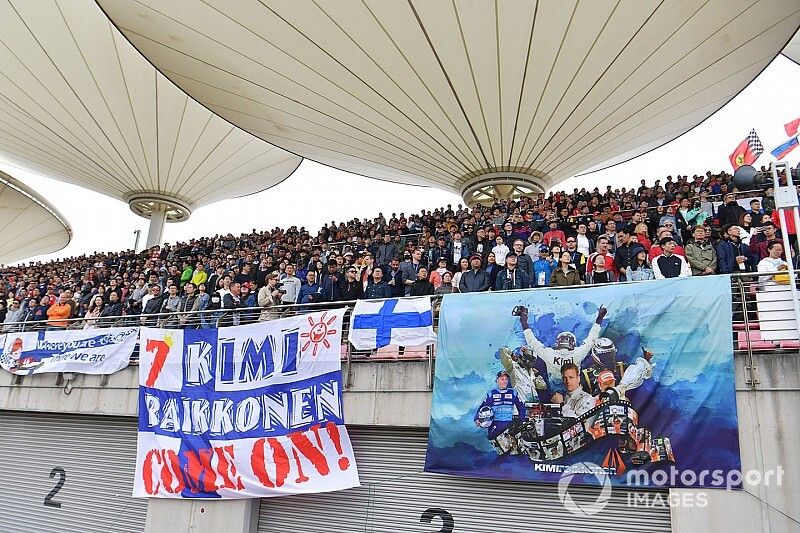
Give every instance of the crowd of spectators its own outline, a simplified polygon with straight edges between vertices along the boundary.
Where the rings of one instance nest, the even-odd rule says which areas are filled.
[[[69,318],[84,317],[84,328],[108,326],[123,315],[138,323],[174,327],[212,327],[220,316],[222,325],[279,316],[285,305],[391,297],[603,283],[762,270],[780,267],[783,255],[771,186],[744,195],[753,197],[747,210],[736,201],[737,191],[729,174],[707,174],[698,177],[679,176],[636,188],[576,189],[571,193],[551,192],[469,208],[448,206],[407,216],[403,213],[325,225],[314,235],[302,227],[200,238],[136,252],[97,253],[55,261],[5,268],[0,275],[0,317],[8,331],[11,323],[24,322],[25,329],[65,328]],[[201,315],[160,317],[156,315],[179,311],[209,311]],[[223,311],[246,308],[261,308],[234,314]],[[794,224],[785,228],[796,243]],[[711,201],[716,197],[723,203],[715,208]]]

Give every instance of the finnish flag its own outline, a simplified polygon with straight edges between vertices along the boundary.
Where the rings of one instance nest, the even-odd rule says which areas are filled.
[[[360,300],[356,302],[348,341],[357,349],[377,349],[388,345],[405,346],[421,346],[436,343],[436,334],[433,329],[433,319],[430,298],[422,297],[419,298],[399,298],[380,300]]]

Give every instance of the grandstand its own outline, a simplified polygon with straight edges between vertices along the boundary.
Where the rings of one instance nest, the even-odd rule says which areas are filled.
[[[763,255],[756,244],[764,240],[759,230],[772,213],[774,203],[764,190],[737,191],[729,174],[708,174],[671,177],[637,189],[580,190],[528,196],[512,201],[471,208],[445,206],[406,217],[403,213],[366,220],[326,224],[313,235],[304,228],[275,229],[248,234],[197,238],[186,242],[153,247],[140,253],[116,251],[5,269],[2,290],[8,301],[18,300],[23,314],[3,315],[7,321],[33,322],[30,327],[45,326],[48,305],[53,305],[61,292],[69,292],[74,308],[73,318],[84,317],[98,294],[107,306],[111,293],[116,293],[118,315],[141,314],[144,288],[158,287],[162,300],[172,284],[178,285],[180,295],[187,282],[204,285],[198,310],[205,310],[228,275],[231,281],[246,284],[249,295],[241,305],[256,307],[258,290],[265,286],[267,275],[276,271],[280,282],[286,275],[286,267],[292,265],[301,284],[306,285],[308,271],[315,271],[317,280],[335,275],[337,285],[343,281],[346,268],[353,265],[365,290],[372,283],[371,272],[375,265],[392,271],[391,262],[397,259],[396,276],[416,248],[421,250],[420,264],[429,268],[431,280],[440,279],[447,270],[456,280],[452,289],[458,293],[459,261],[477,251],[494,280],[505,265],[493,257],[504,247],[513,251],[516,239],[524,242],[518,253],[530,257],[526,264],[531,287],[550,284],[549,272],[544,283],[533,279],[540,246],[555,247],[556,257],[549,248],[545,257],[551,264],[558,261],[558,245],[564,250],[572,249],[570,263],[579,271],[582,283],[586,283],[587,264],[596,251],[597,240],[608,236],[612,258],[628,230],[649,255],[667,226],[679,245],[689,245],[695,225],[708,227],[715,247],[729,239],[718,231],[726,225],[739,224],[749,254],[745,271],[754,271]],[[619,250],[613,282],[623,280],[633,254],[628,243]],[[324,281],[320,281],[319,293],[310,295],[311,301],[336,301],[339,290],[332,286],[323,292]],[[744,199],[736,203],[717,205],[729,192]],[[396,284],[394,296],[411,294],[401,290],[406,277]],[[752,199],[759,201],[748,222],[739,219],[753,208]],[[40,302],[46,294],[50,303],[29,307],[31,298]],[[716,265],[715,272],[730,273],[725,266]],[[177,310],[150,306],[150,312]],[[560,231],[564,242],[552,241]],[[498,237],[503,245],[493,253]],[[309,303],[284,299],[281,303]],[[693,211],[689,205],[697,202],[700,207]],[[453,247],[458,246],[458,259],[454,256]]]

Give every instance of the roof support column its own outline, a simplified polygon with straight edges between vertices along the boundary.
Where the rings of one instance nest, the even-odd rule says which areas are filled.
[[[150,212],[150,223],[146,243],[146,247],[149,248],[153,246],[162,244],[163,240],[162,238],[167,214],[167,208],[163,204],[159,204]]]

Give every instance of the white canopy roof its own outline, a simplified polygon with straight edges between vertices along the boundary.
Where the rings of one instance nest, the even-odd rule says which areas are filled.
[[[784,49],[783,52],[784,55],[789,58],[796,63],[800,64],[800,31],[798,31]]]
[[[148,200],[158,199],[182,207],[169,216],[176,221],[186,217],[193,208],[220,200],[261,191],[282,181],[296,169],[302,159],[273,146],[233,126],[194,101],[154,69],[110,23],[93,0],[0,0],[0,155],[17,165],[130,202],[136,212],[147,216]]]
[[[158,0],[97,0],[106,13],[139,50],[180,87],[219,115],[264,139],[307,158],[364,175],[401,182],[432,185],[462,193],[480,180],[508,176],[547,187],[582,171],[630,159],[679,136],[718,110],[765,68],[800,25],[800,4],[795,0],[623,1],[437,0],[339,0],[332,2],[265,0],[185,0],[177,3]]]
[[[68,245],[72,236],[71,228],[61,214],[37,193],[7,174],[0,172],[0,264],[8,264],[23,259],[60,250]]]

